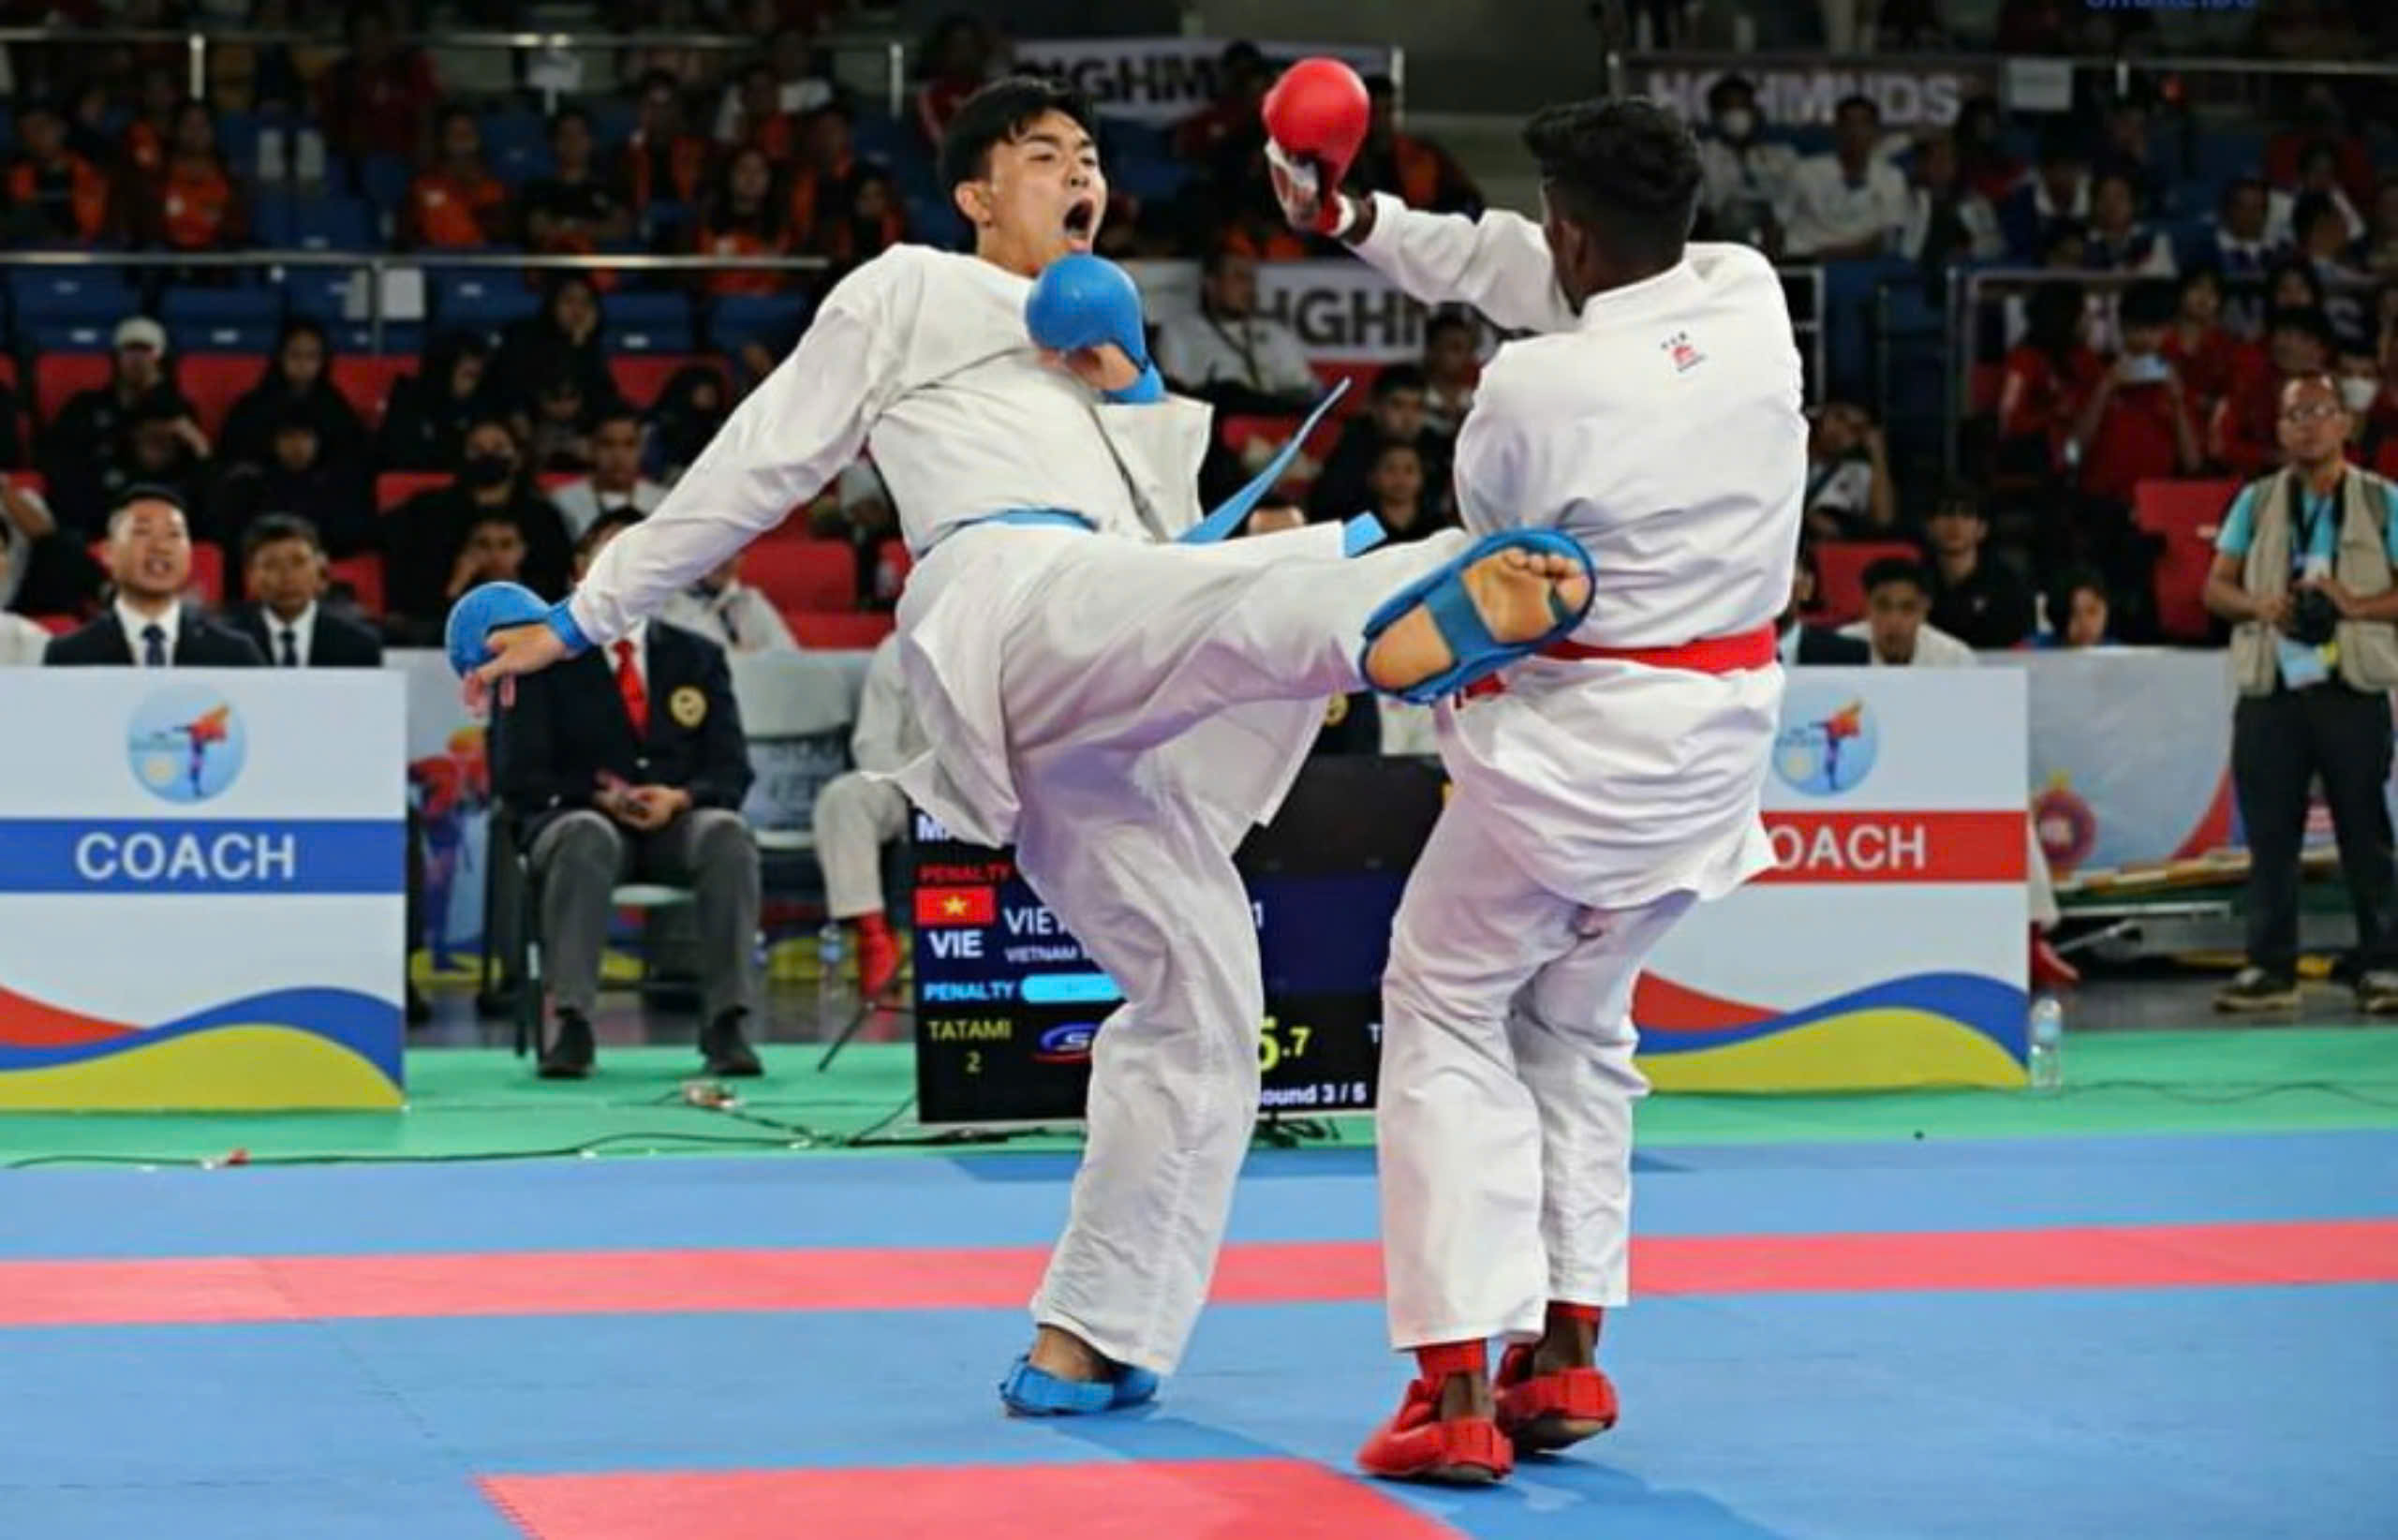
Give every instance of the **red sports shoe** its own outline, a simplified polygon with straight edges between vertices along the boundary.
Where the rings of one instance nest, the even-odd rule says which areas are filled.
[[[1562,1449],[1609,1429],[1619,1418],[1619,1402],[1612,1383],[1597,1368],[1576,1368],[1537,1375],[1533,1373],[1533,1347],[1521,1343],[1506,1350],[1494,1383],[1498,1423],[1517,1453],[1543,1453]]]
[[[2079,971],[2035,926],[2030,933],[2029,971],[2035,987],[2057,987],[2077,984],[2081,979]]]
[[[896,937],[881,914],[862,917],[855,922],[859,990],[861,999],[870,1002],[879,1000],[898,979],[903,960]]]
[[[1471,1417],[1443,1420],[1438,1417],[1439,1382],[1421,1377],[1410,1385],[1400,1409],[1390,1421],[1375,1431],[1357,1453],[1358,1465],[1369,1473],[1379,1477],[1464,1485],[1488,1484],[1506,1477],[1513,1470],[1514,1455],[1506,1437],[1491,1418]]]

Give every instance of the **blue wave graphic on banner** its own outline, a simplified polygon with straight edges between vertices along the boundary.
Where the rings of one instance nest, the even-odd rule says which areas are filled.
[[[195,1036],[223,1028],[261,1026],[283,1027],[318,1036],[357,1053],[395,1083],[401,1082],[402,1005],[356,991],[332,988],[302,988],[271,992],[233,1000],[149,1029],[136,1029],[98,1042],[39,1047],[0,1045],[0,1071],[50,1067],[92,1060],[180,1038]]]
[[[2026,993],[2021,986],[1983,975],[1955,971],[1912,975],[1881,982],[1785,1014],[1753,1023],[1704,1029],[1644,1029],[1641,1049],[1645,1053],[1695,1052],[1797,1031],[1820,1021],[1871,1010],[1907,1010],[1947,1018],[1988,1037],[2020,1057],[2024,1047]]]

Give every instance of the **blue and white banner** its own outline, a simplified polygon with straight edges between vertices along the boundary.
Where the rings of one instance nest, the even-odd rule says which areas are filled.
[[[397,1106],[403,1037],[405,680],[394,672],[77,669],[0,671],[0,712],[23,748],[0,781],[0,1108],[194,1109]]]

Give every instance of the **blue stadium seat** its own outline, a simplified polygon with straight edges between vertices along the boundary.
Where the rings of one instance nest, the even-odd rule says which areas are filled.
[[[48,353],[110,351],[112,346],[114,322],[94,322],[84,323],[41,322],[25,326],[17,333],[20,343],[37,355]]]
[[[140,299],[119,270],[111,268],[32,268],[11,270],[7,282],[16,315],[46,325],[105,321],[110,323],[140,310]]]
[[[522,108],[505,108],[485,114],[480,122],[483,158],[495,175],[511,185],[549,173],[553,164],[549,148],[547,125],[540,113]]]
[[[290,205],[291,239],[299,249],[346,251],[374,249],[382,246],[374,209],[358,199],[331,196],[295,200]]]
[[[222,324],[170,321],[167,327],[170,347],[181,353],[200,352],[262,353],[273,349],[279,328],[274,323]]]
[[[256,176],[261,126],[259,114],[246,111],[225,111],[215,115],[215,129],[219,150],[237,177]]]
[[[1148,124],[1121,118],[1103,118],[1099,139],[1104,165],[1113,183],[1118,157],[1173,158],[1174,130],[1168,126]]]
[[[686,293],[656,290],[620,290],[607,296],[602,304],[605,318],[611,326],[633,330],[651,330],[680,325],[688,327],[690,318],[690,302]]]
[[[802,296],[787,295],[728,295],[715,301],[708,324],[712,342],[718,349],[729,349],[754,339],[778,351],[795,342],[806,322],[808,304]]]
[[[496,326],[534,314],[540,307],[540,295],[526,285],[522,275],[512,271],[491,269],[432,274],[433,313],[444,326]]]
[[[951,250],[961,248],[970,231],[966,220],[947,200],[911,195],[903,200],[911,240]]]
[[[283,294],[275,289],[263,287],[241,288],[177,287],[167,291],[162,300],[159,318],[172,330],[180,325],[202,327],[279,325],[283,310]]]
[[[405,200],[412,172],[404,158],[393,155],[363,156],[357,164],[354,190],[378,210],[397,209]]]
[[[1143,154],[1124,155],[1106,163],[1110,185],[1144,202],[1171,200],[1192,180],[1192,169],[1172,158]]]
[[[863,111],[852,116],[851,134],[854,152],[860,158],[882,160],[895,166],[909,158],[925,158],[915,124],[882,113]]]
[[[283,270],[283,286],[291,313],[329,323],[341,320],[346,313],[348,289],[355,270],[327,267],[295,267]]]
[[[670,244],[679,248],[685,242],[670,239],[690,228],[695,216],[692,207],[674,200],[660,199],[652,201],[640,216],[637,239],[642,245],[654,249],[664,249]]]
[[[585,99],[581,104],[588,113],[596,144],[603,155],[612,154],[629,139],[637,124],[638,111],[634,102],[617,96]]]
[[[629,326],[613,322],[604,328],[603,338],[608,351],[623,353],[688,353],[694,349],[694,332],[688,318],[660,323]]]
[[[381,351],[386,354],[418,354],[423,350],[427,328],[421,322],[388,322],[384,325]],[[372,328],[364,323],[345,323],[332,328],[332,341],[336,351],[345,354],[371,355],[376,352]]]

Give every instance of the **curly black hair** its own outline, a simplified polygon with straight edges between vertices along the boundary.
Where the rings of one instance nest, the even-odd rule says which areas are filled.
[[[1686,125],[1671,109],[1650,97],[1598,99],[1544,108],[1524,127],[1524,141],[1536,162],[1554,208],[1576,223],[1614,261],[1626,266],[1663,268],[1679,260],[1691,227],[1702,177],[1695,141]]]

